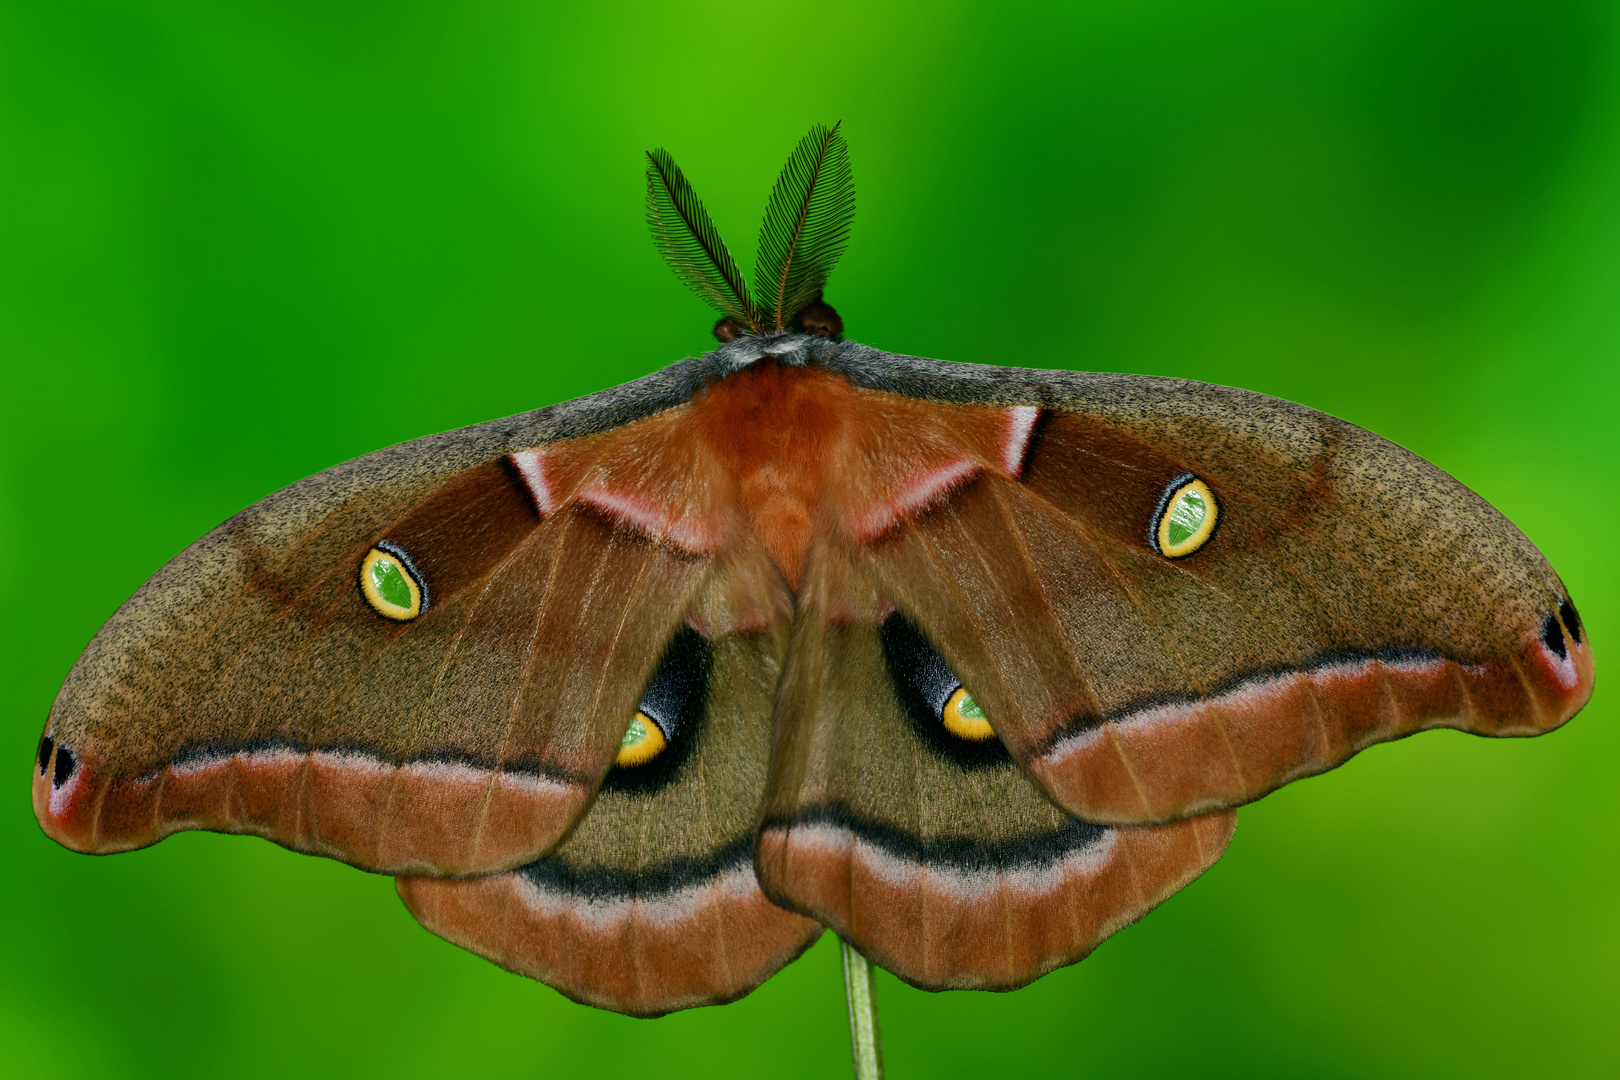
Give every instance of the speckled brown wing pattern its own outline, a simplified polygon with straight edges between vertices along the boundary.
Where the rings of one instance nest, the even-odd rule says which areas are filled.
[[[57,750],[49,779],[42,759],[34,787],[36,812],[50,835],[79,850],[102,852],[137,847],[187,827],[254,833],[292,847],[387,872],[470,873],[519,866],[553,846],[580,813],[613,760],[625,724],[668,638],[686,618],[707,561],[615,528],[585,507],[563,507],[542,518],[510,466],[499,459],[462,470],[431,487],[384,481],[290,524],[250,510],[215,531],[150,582],[103,630],[64,685],[46,727]],[[414,622],[390,624],[368,607],[355,583],[364,553],[384,540],[408,549],[432,585],[431,603]]]
[[[246,832],[401,877],[400,895],[431,930],[588,1003],[646,1016],[745,994],[830,925],[884,966],[919,986],[1011,988],[1076,959],[1204,870],[1227,845],[1235,806],[1383,740],[1442,725],[1489,735],[1537,734],[1567,721],[1592,693],[1592,650],[1565,587],[1532,544],[1480,497],[1398,446],[1317,412],[1254,394],[1174,380],[959,366],[793,335],[750,339],[577,402],[380,451],[277,493],[214,530],[156,575],[108,622],[70,673],[48,717],[33,776],[34,811],[48,834],[79,851],[122,851],[189,827]],[[707,650],[701,718],[652,766],[612,770],[626,722],[679,639]],[[962,742],[919,706],[902,638],[982,705],[992,738]],[[397,624],[366,606],[357,574],[377,544],[408,553],[426,585],[420,614]],[[1161,552],[1153,525],[1174,485],[1204,483],[1221,511],[1213,535],[1179,558]]]
[[[1122,823],[1160,821],[1248,801],[1292,779],[1331,768],[1368,744],[1443,725],[1487,735],[1537,734],[1565,722],[1591,694],[1591,656],[1574,609],[1546,562],[1493,508],[1430,465],[1362,431],[1298,408],[1291,421],[1315,420],[1314,446],[1296,455],[1263,424],[1227,428],[1203,417],[1129,426],[1098,416],[1049,410],[1018,482],[986,475],[870,552],[881,586],[921,625],[983,703],[1001,738],[1065,807],[1091,821]],[[1204,548],[1174,561],[1156,552],[1148,535],[1155,506],[1171,482],[1190,473],[1207,481],[1221,503],[1220,527]]]

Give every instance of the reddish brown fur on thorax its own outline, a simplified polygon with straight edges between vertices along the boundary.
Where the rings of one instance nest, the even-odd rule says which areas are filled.
[[[740,509],[750,518],[756,533],[793,588],[797,586],[814,528],[814,510],[827,486],[829,469],[862,418],[856,392],[843,377],[818,369],[781,366],[769,358],[716,383],[694,400],[692,418],[704,450],[732,476]]]
[[[686,405],[609,432],[514,455],[514,461],[543,514],[574,500],[627,528],[703,557],[761,548],[796,592],[808,550],[818,531],[857,545],[874,542],[935,505],[982,471],[1017,472],[1035,411],[1020,422],[1016,410],[939,404],[854,387],[844,376],[821,369],[783,366],[769,357],[707,386]]]

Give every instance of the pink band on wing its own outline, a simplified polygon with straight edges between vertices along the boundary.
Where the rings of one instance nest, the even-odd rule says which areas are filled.
[[[578,492],[578,500],[606,513],[617,523],[642,533],[653,539],[667,542],[692,554],[705,555],[714,553],[718,544],[711,530],[687,517],[674,517],[658,506],[638,496],[590,485]]]
[[[524,481],[541,515],[545,516],[556,509],[555,491],[547,469],[544,449],[535,449],[513,453],[508,456]]]
[[[921,471],[914,475],[908,484],[897,491],[887,500],[872,507],[854,525],[855,538],[860,542],[869,542],[885,534],[906,518],[913,517],[937,502],[972,477],[978,470],[977,462],[965,457],[934,468]]]
[[[1007,429],[1001,444],[1001,458],[1004,469],[1009,476],[1017,478],[1022,472],[1024,459],[1029,447],[1034,428],[1041,412],[1038,406],[1017,406],[1006,409]]]

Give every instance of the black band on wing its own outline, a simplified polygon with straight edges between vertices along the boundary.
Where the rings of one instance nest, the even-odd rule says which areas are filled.
[[[641,866],[628,867],[576,864],[553,854],[519,868],[515,872],[537,887],[583,900],[655,899],[695,887],[702,887],[729,873],[745,868],[752,875],[754,837],[750,832],[730,841],[701,856],[672,858]]]
[[[915,732],[929,749],[966,768],[980,768],[1005,764],[1011,757],[999,739],[989,738],[977,742],[955,737],[946,730],[942,721],[945,705],[956,690],[963,685],[949,665],[914,625],[896,610],[881,626],[880,635],[892,683]]]
[[[906,828],[867,817],[838,802],[803,808],[790,815],[771,815],[761,825],[762,830],[784,830],[828,826],[844,831],[895,858],[938,871],[965,873],[1005,872],[1027,869],[1045,869],[1069,856],[1100,844],[1112,829],[1070,817],[1054,828],[1038,830],[998,840],[987,840],[967,835],[923,837]]]

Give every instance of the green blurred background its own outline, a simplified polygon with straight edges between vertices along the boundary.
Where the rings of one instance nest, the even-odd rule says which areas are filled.
[[[12,784],[0,812],[0,1073],[103,1074],[848,1076],[844,1004],[830,938],[741,1003],[640,1022],[578,1006],[416,929],[387,880],[243,838],[188,833],[141,853],[94,860],[59,849],[33,823],[25,774],[52,694],[87,638],[143,579],[210,526],[277,487],[382,445],[582,395],[707,348],[711,315],[656,259],[642,224],[641,150],[670,147],[744,259],[775,172],[810,122],[844,119],[861,199],[853,244],[829,291],[855,339],[902,352],[966,361],[1181,375],[1277,394],[1351,419],[1426,455],[1486,496],[1536,540],[1565,578],[1603,655],[1616,625],[1620,373],[1620,8],[1575,0],[1098,0],[1053,7],[1001,3],[625,4],[2,1],[0,15],[0,741]],[[1231,852],[1208,875],[1087,960],[1013,994],[923,994],[884,976],[878,989],[891,1076],[1612,1076],[1620,1057],[1620,746],[1607,687],[1568,729],[1534,742],[1492,742],[1444,732],[1383,748],[1245,809]]]

